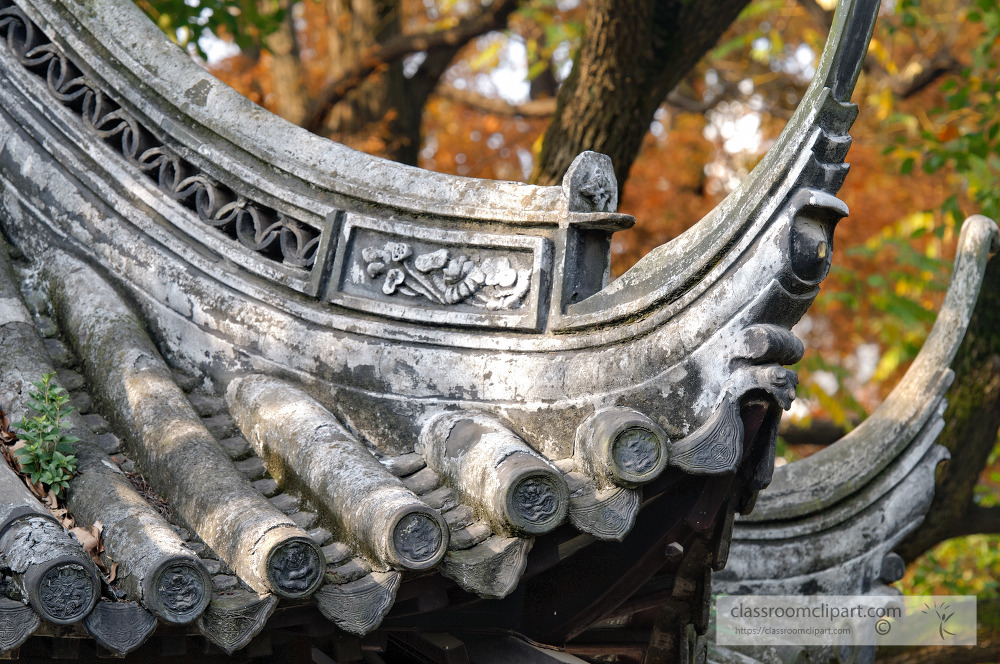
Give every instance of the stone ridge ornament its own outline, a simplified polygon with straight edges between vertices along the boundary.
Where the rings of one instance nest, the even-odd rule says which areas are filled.
[[[563,190],[568,200],[568,210],[572,212],[616,212],[618,203],[618,191],[612,162],[608,156],[586,150],[575,160],[568,170],[563,182]]]
[[[919,353],[896,388],[866,420],[834,444],[807,459],[776,469],[773,484],[761,495],[753,512],[738,519],[734,525],[729,563],[713,580],[713,593],[778,595],[803,593],[834,595],[895,595],[898,591],[886,585],[901,579],[906,565],[892,549],[924,518],[933,497],[936,467],[949,456],[947,450],[934,442],[945,425],[942,416],[946,405],[945,394],[954,377],[950,366],[969,324],[990,254],[1000,251],[1000,232],[993,221],[977,214],[963,223],[950,285],[937,319]],[[815,661],[874,661],[874,648],[788,647],[788,658]],[[721,653],[747,662],[770,660],[764,649],[740,649],[739,654]]]

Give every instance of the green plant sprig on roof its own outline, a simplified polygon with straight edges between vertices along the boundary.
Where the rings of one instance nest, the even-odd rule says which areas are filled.
[[[77,463],[73,444],[81,439],[65,432],[68,427],[63,421],[64,417],[73,411],[73,407],[68,405],[69,397],[64,389],[52,383],[55,373],[43,374],[41,381],[32,382],[34,389],[29,392],[29,408],[37,414],[32,417],[24,417],[15,426],[19,429],[18,436],[25,444],[14,452],[23,473],[29,476],[32,483],[40,482],[58,496],[68,487],[68,481],[73,477]]]

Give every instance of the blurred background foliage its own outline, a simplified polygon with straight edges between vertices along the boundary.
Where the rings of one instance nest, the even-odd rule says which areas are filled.
[[[782,433],[778,464],[807,455],[862,421],[894,386],[924,342],[947,287],[960,221],[978,211],[996,219],[1000,210],[1000,11],[997,0],[883,0],[881,15],[854,99],[861,109],[848,159],[853,168],[840,195],[853,212],[837,229],[837,260],[818,300],[796,330],[809,349],[801,365],[799,397]],[[585,33],[586,2],[571,0],[319,0],[135,0],[171,37],[219,77],[254,101],[292,121],[306,124],[320,97],[337,88],[313,129],[358,149],[450,174],[525,181],[530,177],[562,83],[568,78]],[[615,237],[612,249],[614,274],[621,274],[652,247],[678,236],[732,190],[766,152],[795,108],[814,70],[837,0],[754,0],[659,107],[622,191],[620,209],[637,217],[636,227]],[[910,593],[974,593],[985,599],[999,597],[1000,537],[976,535],[943,542],[913,564],[901,585]],[[976,504],[994,506],[1000,496],[1000,466],[994,449],[975,489]],[[443,56],[426,36],[436,33],[456,36]],[[472,31],[469,23],[499,13]]]

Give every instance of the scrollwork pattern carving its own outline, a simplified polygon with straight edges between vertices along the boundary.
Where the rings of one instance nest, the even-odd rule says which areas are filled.
[[[14,57],[28,70],[44,80],[51,94],[79,117],[85,125],[149,178],[162,192],[194,213],[202,223],[215,228],[268,259],[298,268],[310,268],[314,262],[320,239],[320,231],[264,205],[250,200],[215,181],[162,143],[157,137],[99,88],[85,75],[10,0],[0,0],[0,33]]]
[[[243,647],[262,630],[277,604],[277,599],[274,595],[260,596],[239,592],[235,596],[222,601],[213,602],[198,620],[199,629],[214,643],[229,654]]]
[[[356,581],[341,585],[330,583],[326,584],[314,595],[314,599],[321,613],[343,630],[355,634],[366,634],[378,627],[385,615],[393,604],[401,576],[398,572],[374,572]]]

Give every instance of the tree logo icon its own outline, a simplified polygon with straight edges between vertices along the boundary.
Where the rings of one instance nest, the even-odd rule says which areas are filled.
[[[951,607],[945,602],[941,602],[940,607],[935,600],[933,608],[925,603],[926,609],[921,612],[930,615],[931,611],[935,614],[939,620],[938,631],[942,640],[947,640],[945,635],[955,636],[954,632],[949,631],[946,627],[947,622],[955,615],[954,611],[949,611]]]

